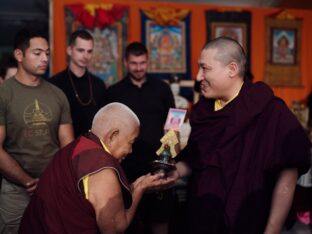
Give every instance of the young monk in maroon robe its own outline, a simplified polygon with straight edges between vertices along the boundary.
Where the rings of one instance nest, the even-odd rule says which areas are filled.
[[[277,98],[266,84],[259,82],[253,84],[248,80],[244,80],[246,58],[242,47],[234,40],[227,38],[218,38],[208,43],[200,55],[197,80],[201,82],[201,88],[202,98],[193,108],[190,119],[192,130],[187,147],[181,152],[177,166],[176,176],[191,174],[189,185],[189,208],[188,212],[190,233],[203,234],[276,234],[281,232],[286,217],[291,206],[297,179],[299,175],[307,171],[309,164],[310,143],[302,127],[281,99]]]
[[[139,178],[130,186],[119,163],[132,149],[132,145],[139,132],[139,121],[136,115],[125,105],[118,103],[111,103],[98,111],[94,118],[91,131],[70,144],[62,150],[58,152],[41,178],[37,188],[24,214],[20,228],[20,233],[30,234],[83,233],[123,233],[130,223],[143,193],[148,189],[160,188],[171,184],[175,181],[169,178],[161,180],[162,174],[146,175]]]

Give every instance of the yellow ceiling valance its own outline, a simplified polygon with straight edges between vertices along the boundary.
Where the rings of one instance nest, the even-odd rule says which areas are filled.
[[[176,25],[182,20],[189,14],[189,10],[181,10],[170,8],[153,8],[151,9],[144,9],[143,11],[147,17],[155,21],[157,24],[162,25]]]
[[[291,14],[286,10],[282,10],[280,11],[277,13],[276,13],[273,15],[271,16],[274,18],[282,20],[295,20],[296,18],[295,16]]]

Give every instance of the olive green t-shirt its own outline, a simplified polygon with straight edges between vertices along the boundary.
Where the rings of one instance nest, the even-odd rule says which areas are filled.
[[[6,131],[6,137],[4,143],[4,149],[33,177],[38,177],[46,167],[53,156],[59,148],[58,133],[59,125],[64,124],[71,123],[70,108],[66,97],[60,89],[44,80],[41,80],[40,85],[35,87],[25,85],[21,83],[14,78],[11,78],[3,83],[0,87],[0,125],[5,125]]]

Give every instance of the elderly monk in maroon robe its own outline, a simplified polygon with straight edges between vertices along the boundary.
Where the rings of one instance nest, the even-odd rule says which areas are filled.
[[[270,87],[261,82],[253,84],[248,80],[244,80],[245,65],[246,61],[244,50],[236,41],[228,38],[218,38],[208,43],[201,53],[199,60],[199,68],[197,80],[201,82],[201,90],[202,96],[199,102],[193,107],[190,119],[192,130],[187,146],[179,155],[175,176],[183,176],[191,173],[189,184],[189,222],[190,233],[203,234],[276,234],[280,233],[291,206],[297,179],[299,175],[307,171],[309,164],[310,143],[303,129],[282,100],[274,95]]]
[[[127,228],[131,221],[143,193],[148,189],[160,188],[171,184],[175,181],[169,178],[163,179],[161,174],[152,175],[148,174],[137,179],[133,184],[129,185],[124,173],[119,163],[132,149],[132,145],[139,132],[139,118],[126,106],[119,103],[111,103],[98,111],[94,118],[91,131],[78,139],[57,153],[40,180],[37,188],[24,214],[20,228],[20,233],[30,234],[83,233],[121,233]]]

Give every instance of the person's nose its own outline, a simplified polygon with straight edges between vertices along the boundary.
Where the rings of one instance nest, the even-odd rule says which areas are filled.
[[[203,76],[201,69],[202,68],[200,68],[197,74],[196,79],[198,81],[202,81],[204,79]]]
[[[83,55],[84,59],[88,59],[87,60],[91,58],[91,54],[89,52],[85,52]]]
[[[45,54],[47,53],[42,53],[42,54],[41,58],[43,62],[47,63],[49,60],[49,55]]]

